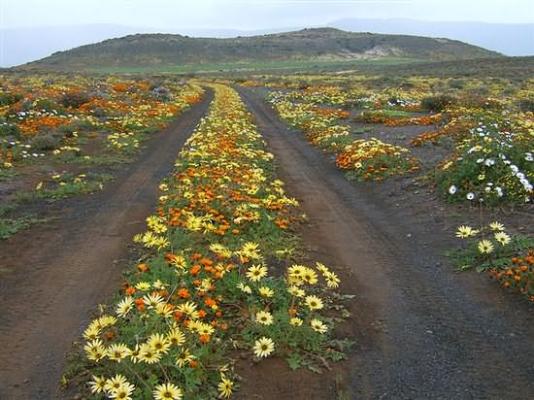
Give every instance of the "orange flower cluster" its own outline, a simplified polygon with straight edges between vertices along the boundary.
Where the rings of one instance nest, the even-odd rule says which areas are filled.
[[[203,89],[195,85],[185,85],[175,79],[158,80],[158,86],[154,83],[114,77],[64,77],[52,75],[17,77],[8,75],[2,83],[0,94],[4,100],[0,109],[0,168],[10,168],[33,153],[39,153],[39,157],[45,157],[45,152],[31,150],[31,144],[36,142],[35,137],[41,134],[51,134],[62,143],[76,148],[78,135],[91,131],[110,135],[106,138],[114,142],[114,135],[129,135],[141,133],[162,129],[170,119],[192,104],[199,103]],[[125,146],[121,142],[112,148],[119,150],[136,146]],[[76,132],[76,135],[66,135],[69,131]]]
[[[437,144],[442,138],[449,137],[456,138],[463,135],[471,129],[476,126],[476,122],[465,119],[460,119],[454,118],[449,122],[445,125],[434,131],[426,131],[412,139],[410,143],[413,146],[417,147],[427,143]]]
[[[498,269],[494,268],[489,271],[490,276],[500,282],[503,287],[517,291],[526,296],[529,300],[534,302],[534,249],[528,251],[526,255],[522,257],[515,257],[511,259],[511,265],[503,269]]]
[[[382,124],[393,127],[396,126],[419,125],[433,125],[439,123],[442,118],[441,114],[426,115],[413,117],[389,115],[388,113],[383,110],[376,110],[378,111],[365,112],[359,117],[362,121],[367,123]]]
[[[313,112],[319,116],[329,118],[346,119],[350,117],[350,112],[341,109],[335,108],[330,108],[314,107]]]
[[[25,119],[20,125],[19,123],[19,128],[23,134],[32,136],[35,135],[41,131],[49,130],[70,123],[70,119],[51,115],[46,115],[42,116],[36,116],[35,118],[31,118]]]

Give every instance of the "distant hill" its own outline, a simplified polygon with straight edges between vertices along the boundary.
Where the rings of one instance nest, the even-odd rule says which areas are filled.
[[[413,36],[347,32],[331,28],[315,28],[291,32],[256,36],[219,39],[211,38],[194,38],[182,35],[164,34],[137,34],[83,46],[70,50],[55,53],[48,57],[25,65],[23,69],[87,70],[110,67],[156,67],[194,64],[285,61],[290,60],[348,60],[386,58],[401,58],[438,61],[496,57],[502,56],[495,52],[454,40]]]
[[[389,34],[397,34],[418,35],[430,37],[445,37],[462,41],[489,49],[497,51],[510,56],[523,56],[534,55],[534,23],[491,23],[471,21],[426,21],[406,19],[361,19],[350,18],[341,20],[332,21],[327,25],[350,31],[359,31]]]

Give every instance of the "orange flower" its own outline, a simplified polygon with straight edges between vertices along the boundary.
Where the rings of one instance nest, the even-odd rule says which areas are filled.
[[[195,265],[191,267],[190,272],[192,276],[194,276],[198,275],[201,269],[201,266],[197,264],[195,264]]]
[[[216,301],[214,299],[207,297],[204,301],[205,305],[209,306],[207,307],[211,307],[215,305],[216,305]]]
[[[211,266],[213,265],[213,261],[207,258],[203,258],[199,261],[200,263],[201,264],[205,266]]]
[[[144,311],[145,307],[145,306],[144,302],[142,298],[139,298],[135,300],[135,302],[136,308],[140,311]]]
[[[191,360],[189,360],[189,366],[192,368],[197,368],[198,364],[198,361],[197,361],[193,359]]]
[[[200,335],[199,339],[201,343],[205,344],[209,342],[211,338],[210,335],[204,334],[202,335]]]
[[[142,264],[138,264],[137,267],[138,271],[143,272],[141,273],[146,272],[150,270],[149,266],[145,263],[140,263]]]
[[[125,289],[125,293],[128,295],[133,295],[136,291],[135,287],[131,286],[130,286]]]

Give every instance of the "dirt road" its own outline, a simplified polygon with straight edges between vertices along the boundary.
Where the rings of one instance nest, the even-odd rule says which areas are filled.
[[[120,286],[121,270],[124,266],[132,236],[144,229],[146,216],[152,211],[157,201],[157,188],[160,180],[172,170],[177,154],[207,108],[213,95],[207,93],[203,102],[184,113],[164,131],[155,135],[137,160],[122,172],[101,193],[61,203],[61,217],[52,223],[18,235],[0,245],[0,400],[31,399],[51,399],[56,397],[57,386],[64,364],[65,354],[87,324],[90,314],[100,302],[106,302]]]
[[[277,161],[281,178],[286,182],[289,193],[302,200],[302,206],[311,221],[303,233],[316,258],[329,264],[343,268],[344,291],[358,295],[352,307],[353,318],[344,329],[344,334],[353,335],[358,344],[344,365],[344,399],[492,399],[521,400],[534,398],[534,308],[518,298],[504,293],[484,276],[471,273],[456,273],[442,255],[445,233],[430,225],[423,225],[410,214],[402,213],[386,205],[382,198],[364,186],[350,183],[326,156],[307,143],[302,134],[288,129],[255,91],[243,88],[239,89]],[[292,378],[284,375],[263,378],[270,385],[252,398],[259,399],[337,399],[336,383],[321,376]],[[262,375],[252,368],[246,374],[260,379]],[[244,382],[244,392],[258,384]]]

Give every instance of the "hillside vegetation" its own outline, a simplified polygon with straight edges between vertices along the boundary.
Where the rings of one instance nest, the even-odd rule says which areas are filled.
[[[226,39],[202,38],[194,38],[180,35],[162,34],[137,34],[80,47],[70,50],[56,53],[41,60],[27,64],[22,68],[29,69],[81,69],[86,70],[106,68],[143,67],[161,67],[193,64],[271,62],[294,60],[314,60],[319,61],[376,59],[391,58],[440,61],[451,60],[500,57],[500,54],[458,41],[413,36],[347,32],[330,28],[318,28],[286,33]]]

